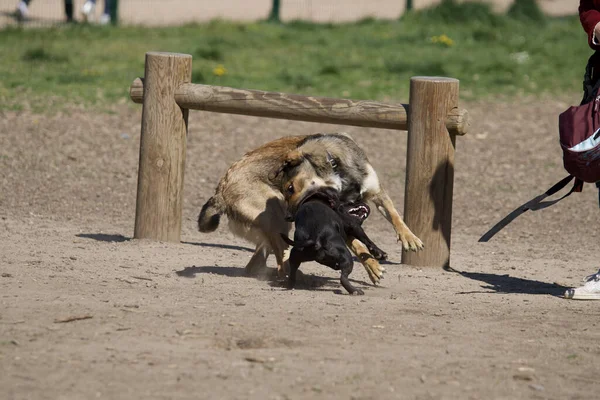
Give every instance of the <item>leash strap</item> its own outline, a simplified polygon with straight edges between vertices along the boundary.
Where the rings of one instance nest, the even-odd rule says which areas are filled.
[[[546,198],[556,193],[565,187],[570,182],[574,179],[574,176],[569,175],[554,185],[543,194],[536,197],[520,206],[509,214],[495,225],[478,240],[478,242],[487,242],[501,230],[519,216],[529,210],[535,211],[543,209],[555,204],[575,192],[581,192],[583,188],[583,181],[576,179],[574,184],[570,191],[563,196],[555,200],[549,201],[542,201]]]

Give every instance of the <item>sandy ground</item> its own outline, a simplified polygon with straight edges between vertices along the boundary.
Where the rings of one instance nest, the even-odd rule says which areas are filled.
[[[119,4],[121,22],[125,24],[160,25],[168,25],[206,21],[217,18],[244,21],[264,19],[268,16],[272,2],[271,0],[233,0],[211,1],[187,0],[121,0]],[[401,0],[282,0],[281,5],[281,16],[284,21],[299,19],[321,22],[344,22],[369,17],[384,19],[395,19],[404,12],[406,2]],[[32,0],[30,8],[30,20],[27,25],[39,25],[65,20],[63,2],[59,0]],[[576,14],[579,2],[575,0],[539,0],[540,8],[549,15],[567,15]],[[0,0],[0,26],[12,25],[16,23],[10,15],[14,10],[19,0]],[[487,0],[497,12],[505,12],[512,3],[512,0]],[[442,0],[413,0],[414,9],[425,8],[440,2]],[[77,20],[81,20],[80,10],[85,0],[74,0]],[[97,0],[97,15],[103,10],[103,0]]]
[[[75,108],[55,116],[0,111],[0,399],[329,399],[592,399],[600,388],[600,333],[598,325],[599,303],[566,301],[559,295],[597,268],[598,204],[593,186],[549,209],[524,215],[487,244],[477,243],[478,237],[514,207],[540,193],[563,176],[556,126],[558,113],[579,100],[577,95],[544,102],[524,100],[511,104],[466,103],[475,123],[470,134],[457,140],[452,259],[453,272],[400,265],[400,248],[394,241],[392,228],[376,213],[365,224],[367,232],[390,256],[386,277],[379,287],[372,286],[358,262],[351,279],[367,293],[362,297],[347,296],[340,287],[337,273],[315,264],[301,266],[308,279],[293,291],[283,290],[280,282],[245,278],[242,268],[251,256],[250,245],[231,235],[224,224],[214,235],[195,232],[196,216],[228,165],[246,151],[281,135],[346,130],[365,148],[400,210],[403,203],[406,138],[405,133],[201,113],[190,114],[182,244],[132,240],[139,142],[140,108],[122,105],[109,115]],[[269,2],[130,1],[122,1],[122,20],[127,23],[163,24],[215,18],[256,19],[267,15]],[[357,2],[340,10],[337,2],[284,1],[283,17],[339,21],[373,15],[395,18],[404,2],[392,1]],[[53,0],[34,0],[31,9],[34,18],[62,19],[62,5]],[[576,1],[542,1],[548,13],[574,13]],[[17,0],[0,0],[0,11],[12,11]],[[0,16],[0,26],[12,20]]]
[[[365,223],[367,233],[390,255],[386,276],[379,288],[370,285],[364,269],[357,263],[351,278],[367,293],[361,297],[348,296],[340,286],[338,273],[313,263],[301,266],[308,278],[294,291],[283,290],[280,282],[244,277],[242,268],[251,256],[250,245],[230,235],[224,223],[215,234],[199,234],[194,224],[198,213],[227,167],[244,152],[280,135],[346,130],[365,148],[400,210],[403,203],[406,133],[193,112],[190,116],[182,244],[132,240],[141,112],[137,106],[121,105],[111,115],[76,109],[55,116],[4,111],[0,116],[0,399],[327,399],[591,399],[599,389],[600,356],[599,303],[567,301],[559,295],[598,268],[598,205],[593,186],[549,209],[524,215],[487,244],[477,242],[478,237],[513,208],[538,194],[564,176],[557,140],[557,114],[578,99],[578,94],[561,100],[538,102],[524,100],[511,104],[466,103],[475,123],[470,134],[457,140],[456,166],[451,263],[456,272],[402,265],[391,227],[376,213]],[[61,322],[76,317],[85,319]]]

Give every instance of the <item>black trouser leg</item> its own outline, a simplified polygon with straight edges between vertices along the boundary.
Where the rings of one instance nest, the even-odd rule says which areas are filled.
[[[67,22],[73,22],[73,0],[65,0],[64,5],[65,9],[65,13],[67,20]]]

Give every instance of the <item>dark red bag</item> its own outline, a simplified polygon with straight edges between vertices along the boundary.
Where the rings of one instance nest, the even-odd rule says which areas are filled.
[[[572,175],[581,181],[593,183],[600,181],[600,96],[596,95],[591,102],[577,106],[573,106],[568,109],[559,115],[559,124],[560,142],[563,152],[563,160],[564,168]]]
[[[559,115],[559,130],[560,144],[563,151],[563,166],[570,175],[564,178],[542,194],[520,206],[500,221],[480,238],[478,242],[486,242],[507,225],[520,215],[529,210],[536,211],[552,205],[567,197],[572,193],[582,191],[584,182],[595,183],[600,190],[600,72],[600,53],[594,53],[589,59],[587,64],[583,82],[584,94],[581,105],[570,107]],[[563,196],[553,201],[544,201],[544,199],[556,193],[574,179],[576,181],[570,191]]]

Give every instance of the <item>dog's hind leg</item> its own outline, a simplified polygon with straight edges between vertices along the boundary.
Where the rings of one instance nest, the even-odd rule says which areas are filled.
[[[274,235],[269,234],[268,237],[271,248],[275,256],[277,264],[277,272],[279,277],[283,278],[289,270],[289,260],[285,260],[285,251],[288,247],[288,245],[281,237],[281,235],[274,234]],[[286,225],[286,230],[289,229]]]
[[[404,222],[395,208],[391,199],[382,187],[380,187],[378,192],[374,194],[368,193],[370,192],[365,193],[365,198],[370,200],[374,203],[378,210],[393,226],[397,234],[397,238],[402,244],[403,250],[408,250],[415,251],[423,249],[423,243],[418,237],[414,235]]]
[[[373,284],[377,285],[382,277],[385,270],[380,264],[370,253],[367,247],[361,242],[357,239],[348,236],[347,243],[348,246],[357,257],[361,263],[364,267],[369,277]]]
[[[253,223],[262,234],[271,251],[273,252],[276,258],[278,275],[283,278],[287,271],[287,263],[284,262],[284,253],[288,246],[281,236],[282,234],[287,235],[291,227],[291,223],[285,220],[286,212],[286,205],[283,198],[273,197],[266,202],[265,211],[260,213]]]
[[[254,276],[263,272],[266,270],[266,262],[269,254],[269,250],[266,244],[262,243],[257,245],[255,251],[249,262],[246,264],[245,271],[247,275]]]

